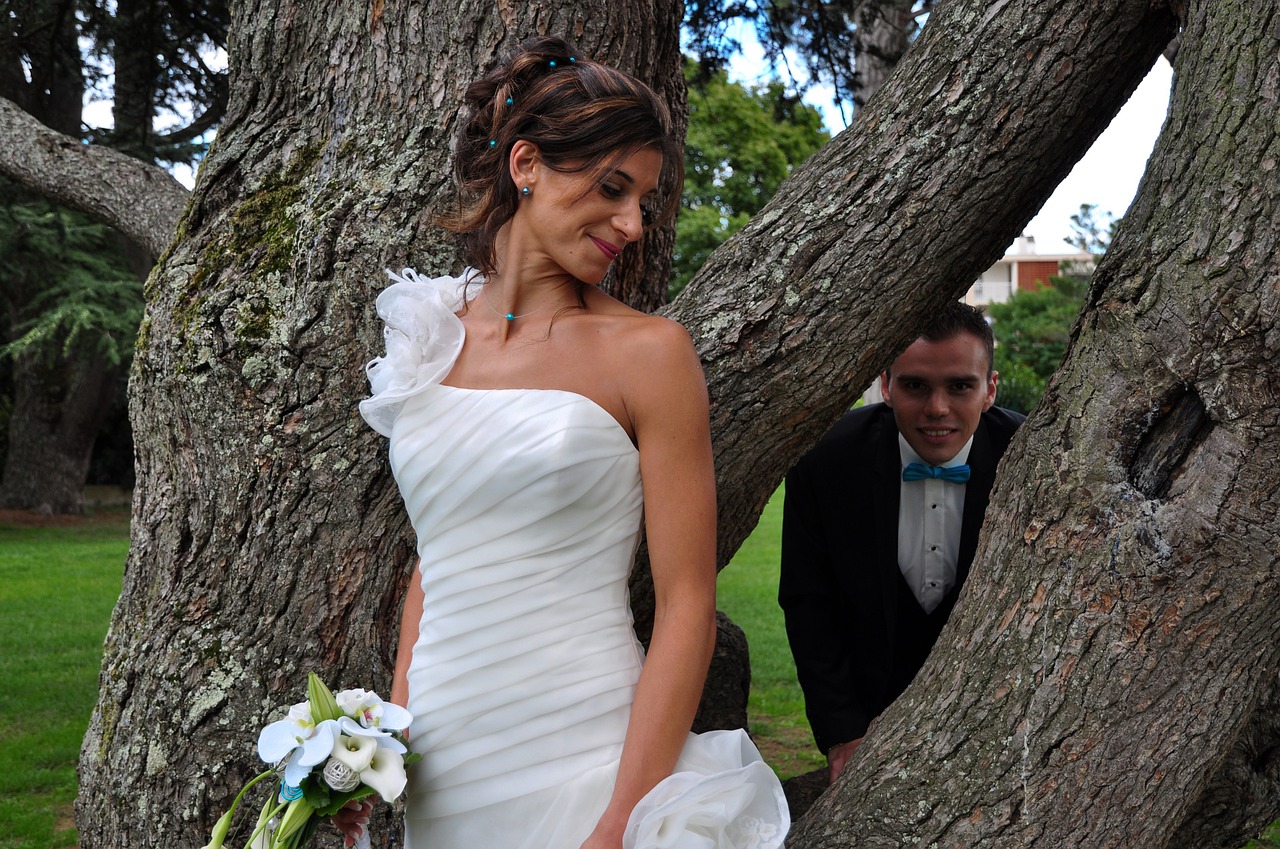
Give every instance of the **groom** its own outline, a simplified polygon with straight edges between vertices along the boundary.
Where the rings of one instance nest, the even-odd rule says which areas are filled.
[[[953,302],[880,378],[885,403],[861,407],[847,414],[789,473],[786,482],[779,598],[815,741],[828,758],[830,779],[834,781],[876,717],[905,689],[922,665],[950,613],[972,561],[997,464],[1023,416],[994,406],[998,376],[992,368],[993,336],[979,309]]]

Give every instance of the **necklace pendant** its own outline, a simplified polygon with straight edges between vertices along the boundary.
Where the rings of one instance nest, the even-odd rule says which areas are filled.
[[[513,321],[517,318],[513,313],[506,313],[505,318],[508,322]]]

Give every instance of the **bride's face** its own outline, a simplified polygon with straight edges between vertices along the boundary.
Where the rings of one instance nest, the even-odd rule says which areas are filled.
[[[654,201],[663,165],[662,153],[651,147],[638,151],[608,173],[597,187],[595,175],[588,173],[562,173],[535,161],[527,177],[530,194],[522,199],[513,222],[518,220],[528,233],[530,250],[544,257],[578,280],[592,284],[598,283],[626,245],[639,239],[643,233],[648,208]]]

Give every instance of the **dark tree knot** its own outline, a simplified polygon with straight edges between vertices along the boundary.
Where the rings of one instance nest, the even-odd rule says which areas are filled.
[[[1214,427],[1201,398],[1194,388],[1184,385],[1174,390],[1160,406],[1138,444],[1130,466],[1130,481],[1135,488],[1151,499],[1162,499],[1167,497],[1172,485],[1180,475],[1192,453],[1199,448]]]

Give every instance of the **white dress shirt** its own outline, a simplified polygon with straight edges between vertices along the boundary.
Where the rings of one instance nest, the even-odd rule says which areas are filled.
[[[955,584],[965,496],[967,485],[949,482],[936,478],[928,478],[918,481],[900,481],[900,505],[898,521],[898,559],[900,570],[916,599],[927,613],[932,613]],[[900,433],[898,437],[902,469],[912,462],[925,463],[911,448]],[[972,436],[954,458],[941,465],[945,468],[966,464],[972,445]]]

